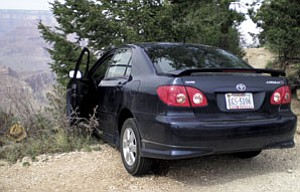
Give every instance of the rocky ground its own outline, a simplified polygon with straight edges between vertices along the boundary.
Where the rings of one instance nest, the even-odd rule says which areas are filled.
[[[38,157],[36,162],[32,162],[25,158],[16,164],[10,165],[4,162],[0,162],[0,191],[6,192],[13,191],[99,191],[189,191],[198,191],[215,192],[222,191],[235,192],[245,191],[254,192],[269,191],[280,192],[284,191],[295,192],[300,192],[300,132],[295,137],[296,144],[295,148],[280,150],[271,150],[263,151],[261,155],[251,160],[243,160],[235,158],[229,155],[222,155],[203,157],[194,159],[168,162],[170,167],[169,172],[165,175],[148,175],[141,177],[133,177],[127,173],[123,167],[119,152],[115,149],[106,144],[100,145],[101,151],[85,152],[73,152],[64,154],[50,155],[43,155]],[[294,111],[300,116],[300,102],[294,102]],[[300,130],[300,126],[298,126],[298,132]]]
[[[133,177],[126,172],[122,165],[121,159],[118,151],[106,145],[101,146],[103,150],[96,152],[75,152],[51,156],[42,156],[40,161],[33,163],[29,166],[19,163],[12,165],[6,165],[2,164],[0,168],[0,191],[104,191],[211,191],[226,191],[234,192],[247,191],[251,192],[260,191],[292,191],[296,192],[300,191],[300,154],[299,137],[297,137],[297,144],[295,148],[286,150],[275,150],[265,151],[259,156],[251,160],[240,160],[227,155],[204,157],[196,159],[190,160],[170,162],[170,171],[164,176],[149,175],[142,177]]]

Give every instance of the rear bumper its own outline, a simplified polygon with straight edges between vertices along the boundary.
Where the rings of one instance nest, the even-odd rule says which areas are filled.
[[[294,146],[294,136],[296,128],[297,117],[293,113],[289,112],[280,114],[277,118],[254,121],[207,122],[200,122],[195,116],[157,116],[154,120],[144,119],[146,123],[145,125],[138,125],[144,127],[142,131],[142,151],[141,156],[146,157],[160,159],[181,159],[201,156],[214,154],[225,153],[260,150],[274,148],[290,148]]]

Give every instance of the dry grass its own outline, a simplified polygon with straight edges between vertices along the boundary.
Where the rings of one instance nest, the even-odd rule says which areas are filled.
[[[28,101],[24,100],[22,95],[18,94],[10,94],[11,101],[13,101],[11,106],[5,113],[5,111],[0,114],[0,121],[7,122],[3,124],[1,122],[0,133],[0,159],[4,159],[13,162],[26,156],[34,157],[40,154],[51,153],[57,153],[83,149],[87,151],[91,150],[90,145],[99,141],[92,136],[93,130],[98,127],[98,126],[95,116],[91,116],[89,120],[83,121],[86,123],[82,123],[72,126],[69,125],[69,120],[65,114],[65,89],[59,86],[56,86],[53,93],[48,94],[49,106],[39,109],[35,108],[28,98]],[[16,122],[20,122],[25,128],[27,132],[27,137],[23,140],[16,143],[7,137],[9,127],[13,125]]]

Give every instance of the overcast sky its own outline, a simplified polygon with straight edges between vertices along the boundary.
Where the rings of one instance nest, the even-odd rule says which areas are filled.
[[[18,9],[35,10],[49,10],[49,3],[47,2],[52,2],[55,0],[0,0],[0,9]]]

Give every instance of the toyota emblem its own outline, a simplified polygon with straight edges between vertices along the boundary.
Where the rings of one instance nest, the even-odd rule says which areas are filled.
[[[236,89],[239,91],[245,91],[246,89],[246,85],[241,83],[236,85]]]

